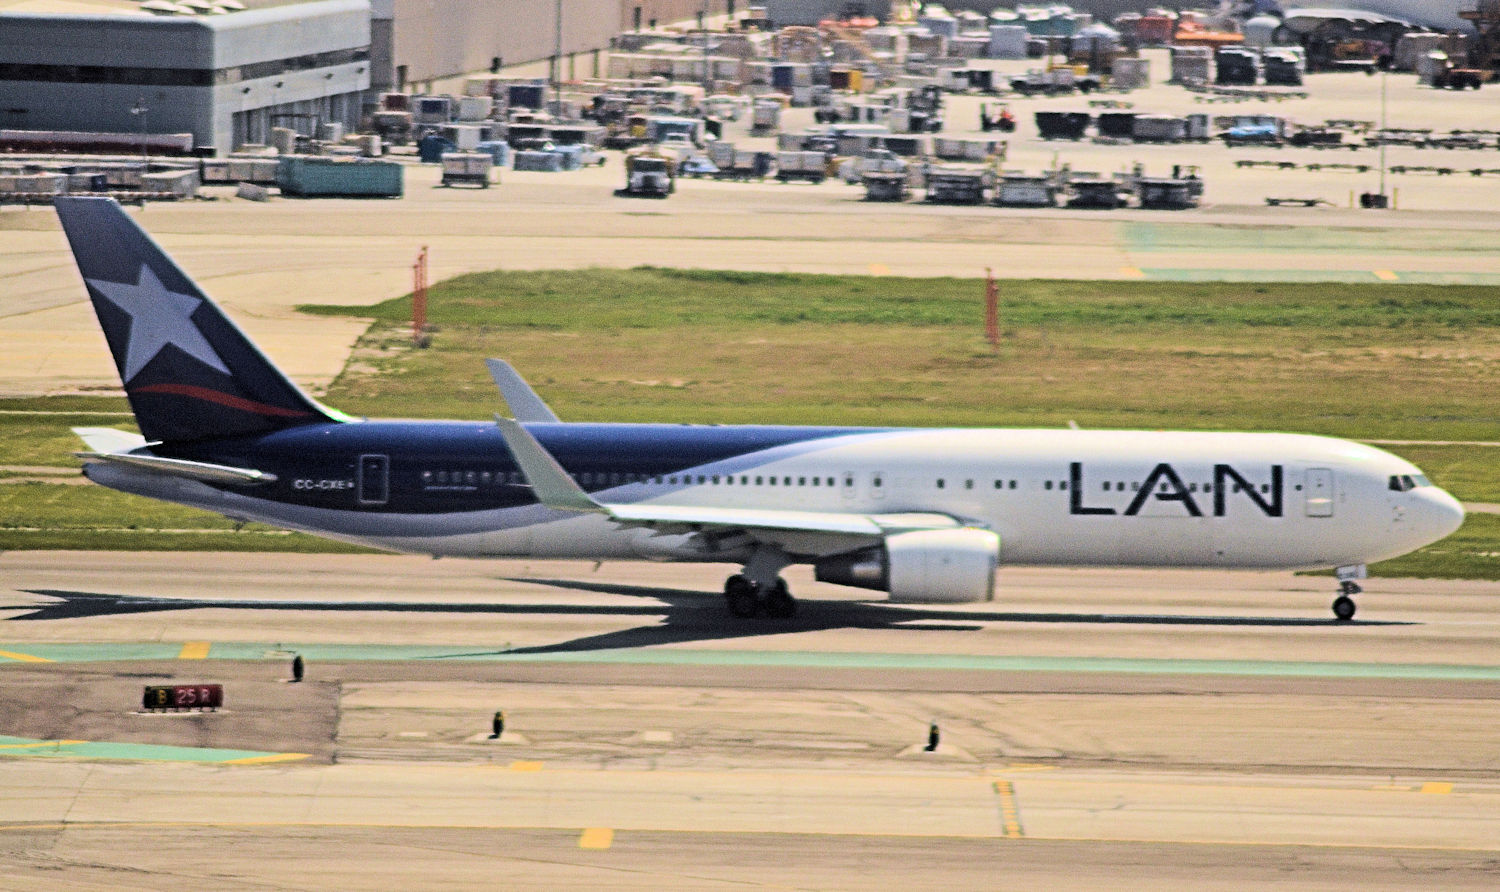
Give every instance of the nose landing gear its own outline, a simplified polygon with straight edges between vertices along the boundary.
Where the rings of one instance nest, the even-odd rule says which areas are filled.
[[[1350,621],[1356,613],[1356,605],[1352,596],[1360,594],[1362,590],[1360,586],[1351,580],[1345,580],[1340,583],[1340,595],[1332,602],[1332,608],[1337,621]]]
[[[1337,620],[1342,622],[1351,620],[1356,613],[1356,605],[1352,597],[1361,593],[1362,589],[1355,580],[1367,578],[1367,567],[1363,564],[1337,567],[1334,574],[1339,581],[1339,594],[1332,604],[1332,609]]]

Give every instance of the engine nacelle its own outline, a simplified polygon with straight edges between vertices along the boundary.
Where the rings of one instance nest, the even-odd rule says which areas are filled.
[[[999,560],[1000,538],[989,530],[966,528],[901,533],[887,537],[883,546],[825,559],[815,564],[815,577],[820,581],[878,590],[888,591],[891,601],[901,603],[960,603],[994,600],[994,576]]]

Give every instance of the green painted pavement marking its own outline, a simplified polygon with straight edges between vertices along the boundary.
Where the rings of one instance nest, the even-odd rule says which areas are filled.
[[[1199,268],[1158,268],[1139,266],[1146,279],[1165,281],[1198,282],[1202,281],[1287,283],[1308,282],[1377,282],[1381,280],[1369,269],[1345,270],[1274,269],[1266,268],[1243,269]],[[1469,285],[1489,286],[1500,285],[1500,274],[1474,272],[1470,273],[1437,273],[1392,269],[1398,281],[1404,284]]]
[[[1036,657],[897,653],[759,651],[644,648],[539,653],[518,653],[478,646],[425,646],[346,644],[274,644],[216,642],[206,664],[218,660],[288,660],[293,652],[310,662],[423,661],[612,664],[675,666],[721,666],[1022,672],[1126,673],[1171,675],[1293,676],[1335,678],[1379,678],[1500,681],[1500,666],[1472,665],[1289,661]],[[143,659],[175,660],[182,645],[35,644],[22,645],[0,644],[0,650],[16,650],[60,662]]]
[[[1392,257],[1407,254],[1419,256],[1442,255],[1488,255],[1494,250],[1492,234],[1481,230],[1422,228],[1404,229],[1398,233],[1374,226],[1276,225],[1253,224],[1205,225],[1194,223],[1131,222],[1121,224],[1117,230],[1120,243],[1129,250],[1140,252],[1174,252],[1186,250],[1210,250],[1216,253],[1275,252],[1315,253],[1320,255],[1375,254]]]
[[[57,757],[213,763],[265,763],[306,759],[306,754],[188,747],[131,743],[66,740],[41,740],[0,735],[0,757]]]

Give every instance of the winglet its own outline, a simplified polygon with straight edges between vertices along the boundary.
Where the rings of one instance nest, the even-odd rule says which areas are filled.
[[[492,358],[485,361],[490,373],[516,420],[526,422],[560,422],[559,418],[520,375],[505,361]]]
[[[508,448],[532,487],[534,495],[541,504],[551,509],[581,512],[608,513],[608,509],[591,498],[544,447],[518,422],[518,421],[496,414],[495,419]]]

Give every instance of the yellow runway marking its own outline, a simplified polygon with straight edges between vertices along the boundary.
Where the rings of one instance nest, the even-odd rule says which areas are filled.
[[[510,771],[527,772],[536,772],[541,771],[543,767],[543,763],[539,761],[514,761],[508,766]]]
[[[1125,278],[1142,279],[1146,278],[1146,274],[1140,269],[1134,266],[1124,266],[1119,269],[1119,274]]]
[[[584,829],[579,839],[578,847],[586,849],[607,849],[611,847],[613,838],[613,830],[609,828],[602,828],[597,827]]]
[[[23,662],[36,662],[40,663],[53,662],[52,660],[45,658],[27,654],[5,651],[0,651],[0,658]]]
[[[881,263],[871,263],[868,268],[870,275],[877,276],[890,275],[890,270],[886,265]]]
[[[0,749],[7,750],[38,748],[55,747],[85,743],[88,741],[78,740],[56,740],[19,744],[6,744],[0,745]]]
[[[211,642],[185,642],[178,656],[178,659],[186,660],[195,659],[204,659],[208,656],[211,646]]]
[[[1452,792],[1454,784],[1446,782],[1426,782],[1421,787],[1420,792],[1430,794],[1448,794]]]
[[[52,830],[81,831],[91,829],[114,831],[124,828],[143,829],[239,828],[244,829],[334,828],[470,830],[478,828],[501,830],[557,830],[555,826],[538,825],[473,823],[453,824],[402,823],[370,821],[99,821],[71,820],[64,824],[50,822],[0,824],[0,833]],[[1042,835],[1025,838],[1040,841],[1257,848],[1299,848],[1331,850],[1500,853],[1496,845],[1480,846],[1303,841],[1299,842],[1221,839]],[[864,833],[844,831],[808,831],[794,832],[738,829],[732,832],[743,835],[772,837],[790,835],[839,839],[877,839],[881,838],[986,840],[996,838],[991,834],[924,833]],[[718,829],[667,827],[634,828],[646,832],[694,835],[724,833]]]
[[[1375,270],[1373,273],[1375,277],[1383,281],[1397,281],[1399,278],[1395,272],[1388,270]]]
[[[309,758],[309,754],[293,753],[279,753],[224,761],[217,764],[235,765],[265,764],[300,760]]]
[[[989,770],[991,774],[999,774],[1023,772],[1028,772],[1051,771],[1058,770],[1059,766],[1053,765],[1030,763],[1016,763]]]
[[[996,781],[993,786],[1000,800],[1000,806],[1003,825],[1003,836],[1008,839],[1019,839],[1025,837],[1019,819],[1019,813],[1013,786],[1009,781]]]

